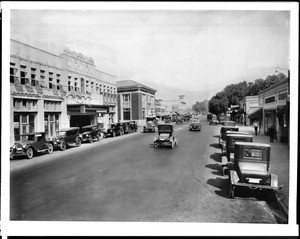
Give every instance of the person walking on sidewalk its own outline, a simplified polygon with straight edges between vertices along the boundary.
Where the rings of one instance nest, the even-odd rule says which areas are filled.
[[[256,135],[257,135],[258,127],[258,122],[259,121],[255,120],[253,126],[254,126],[255,134]]]
[[[273,125],[271,125],[269,129],[270,142],[272,142],[273,144],[275,133],[275,129]]]

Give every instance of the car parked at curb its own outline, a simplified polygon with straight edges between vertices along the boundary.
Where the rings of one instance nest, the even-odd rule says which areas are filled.
[[[122,123],[112,123],[108,125],[108,128],[106,132],[106,137],[110,136],[112,137],[121,136],[119,135],[124,135],[124,130],[122,125],[120,124]]]
[[[234,162],[230,165],[229,170],[229,197],[233,198],[237,189],[241,187],[246,187],[251,189],[252,191],[257,190],[268,190],[272,192],[273,199],[275,198],[275,194],[278,189],[282,189],[278,185],[278,176],[274,174],[269,173],[270,159],[270,154],[271,146],[268,144],[257,143],[241,142],[236,142],[234,148]]]
[[[178,145],[178,135],[175,134],[174,130],[174,126],[171,124],[161,124],[159,125],[158,126],[158,135],[154,140],[154,148],[155,148],[163,146],[167,146],[173,148],[174,148],[175,145]]]
[[[52,140],[48,139],[46,139],[46,133],[44,132],[32,132],[34,133],[29,133],[21,135],[20,134],[21,140],[19,141],[14,143],[14,144],[10,149],[10,157],[12,160],[16,156],[20,156],[25,155],[28,159],[32,159],[38,152],[46,152],[50,154],[53,152],[54,144]]]
[[[83,126],[80,130],[80,138],[82,142],[87,142],[91,143],[95,140],[101,141],[100,140],[100,139],[105,137],[105,133],[104,129],[99,128],[97,124],[93,124],[95,125],[91,125]]]
[[[252,135],[244,134],[232,134],[228,133],[227,135],[226,133],[226,148],[225,150],[228,163],[230,161],[232,161],[234,152],[234,146],[236,142],[253,142],[253,137]]]
[[[130,121],[128,122],[129,126],[131,132],[137,132],[138,128],[137,122],[135,121]]]
[[[81,129],[78,127],[72,127],[68,128],[64,128],[57,131],[56,134],[57,134],[55,138],[53,139],[54,145],[55,148],[59,148],[60,150],[64,151],[68,146],[75,145],[78,147],[80,147],[82,142],[79,131]]]

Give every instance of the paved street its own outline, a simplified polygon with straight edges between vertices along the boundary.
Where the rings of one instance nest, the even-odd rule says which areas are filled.
[[[11,220],[55,220],[119,221],[168,222],[202,222],[245,223],[287,223],[282,213],[276,208],[276,203],[269,201],[261,194],[252,195],[247,192],[240,192],[240,196],[233,199],[228,198],[228,176],[221,176],[220,171],[221,160],[220,149],[217,144],[218,140],[215,136],[219,134],[219,126],[210,126],[203,116],[201,132],[189,132],[188,127],[188,121],[181,125],[176,125],[180,144],[174,148],[154,148],[152,143],[156,134],[139,132],[114,138],[108,138],[92,144],[84,144],[80,147],[69,149],[63,152],[57,151],[50,155],[46,154],[29,160],[11,160]]]

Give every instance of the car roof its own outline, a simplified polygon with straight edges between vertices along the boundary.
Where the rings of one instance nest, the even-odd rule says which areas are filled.
[[[260,147],[271,147],[271,145],[263,143],[248,142],[235,142],[235,144],[240,145],[248,146],[252,146],[257,147],[255,146]]]
[[[237,131],[228,131],[227,134],[238,135],[236,134],[247,135],[251,135],[251,134],[247,132]]]
[[[248,138],[252,137],[253,137],[253,136],[249,134],[250,135],[244,134],[233,134],[227,133],[226,136],[227,138],[227,136],[232,137],[250,137]]]
[[[226,128],[224,129],[229,128],[240,128],[237,126],[223,126],[220,128]]]
[[[31,133],[27,133],[19,135],[21,136],[25,136],[32,135],[41,134],[45,134],[45,132],[33,132]]]
[[[78,127],[72,127],[68,128],[65,128],[57,130],[60,132],[61,131],[67,131],[76,130],[80,128]]]
[[[99,126],[96,124],[92,125],[87,125],[82,127],[82,128],[86,128],[90,127]]]

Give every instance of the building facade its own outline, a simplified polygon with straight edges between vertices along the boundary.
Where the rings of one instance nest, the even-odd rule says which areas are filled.
[[[130,80],[125,80],[121,81],[117,81],[118,106],[118,121],[124,121],[133,120],[137,121],[138,125],[144,125],[146,116],[155,116],[155,96],[156,90],[144,85],[134,81]]]
[[[10,56],[10,116],[11,120],[10,131],[10,143],[12,144],[20,139],[20,135],[30,132],[39,131],[46,131],[47,137],[52,138],[55,136],[58,129],[74,126],[82,126],[90,124],[100,124],[103,128],[110,122],[117,121],[117,115],[116,106],[117,102],[116,85],[116,77],[106,73],[97,70],[92,58],[86,57],[67,48],[59,55],[54,54],[24,43],[11,39]]]
[[[260,132],[263,134],[268,135],[268,130],[272,124],[275,128],[276,134],[276,138],[278,142],[287,142],[289,137],[289,86],[288,82],[284,82],[279,84],[274,85],[260,92],[258,96],[259,101],[259,105],[258,109],[251,113],[248,117],[254,119],[258,119],[260,127]]]
[[[254,120],[253,118],[250,118],[247,116],[251,114],[259,108],[259,100],[258,95],[254,95],[256,96],[248,96],[244,97],[242,101],[240,102],[241,108],[242,110],[243,108],[243,117],[242,122],[244,122],[244,125],[249,126],[253,124]]]

